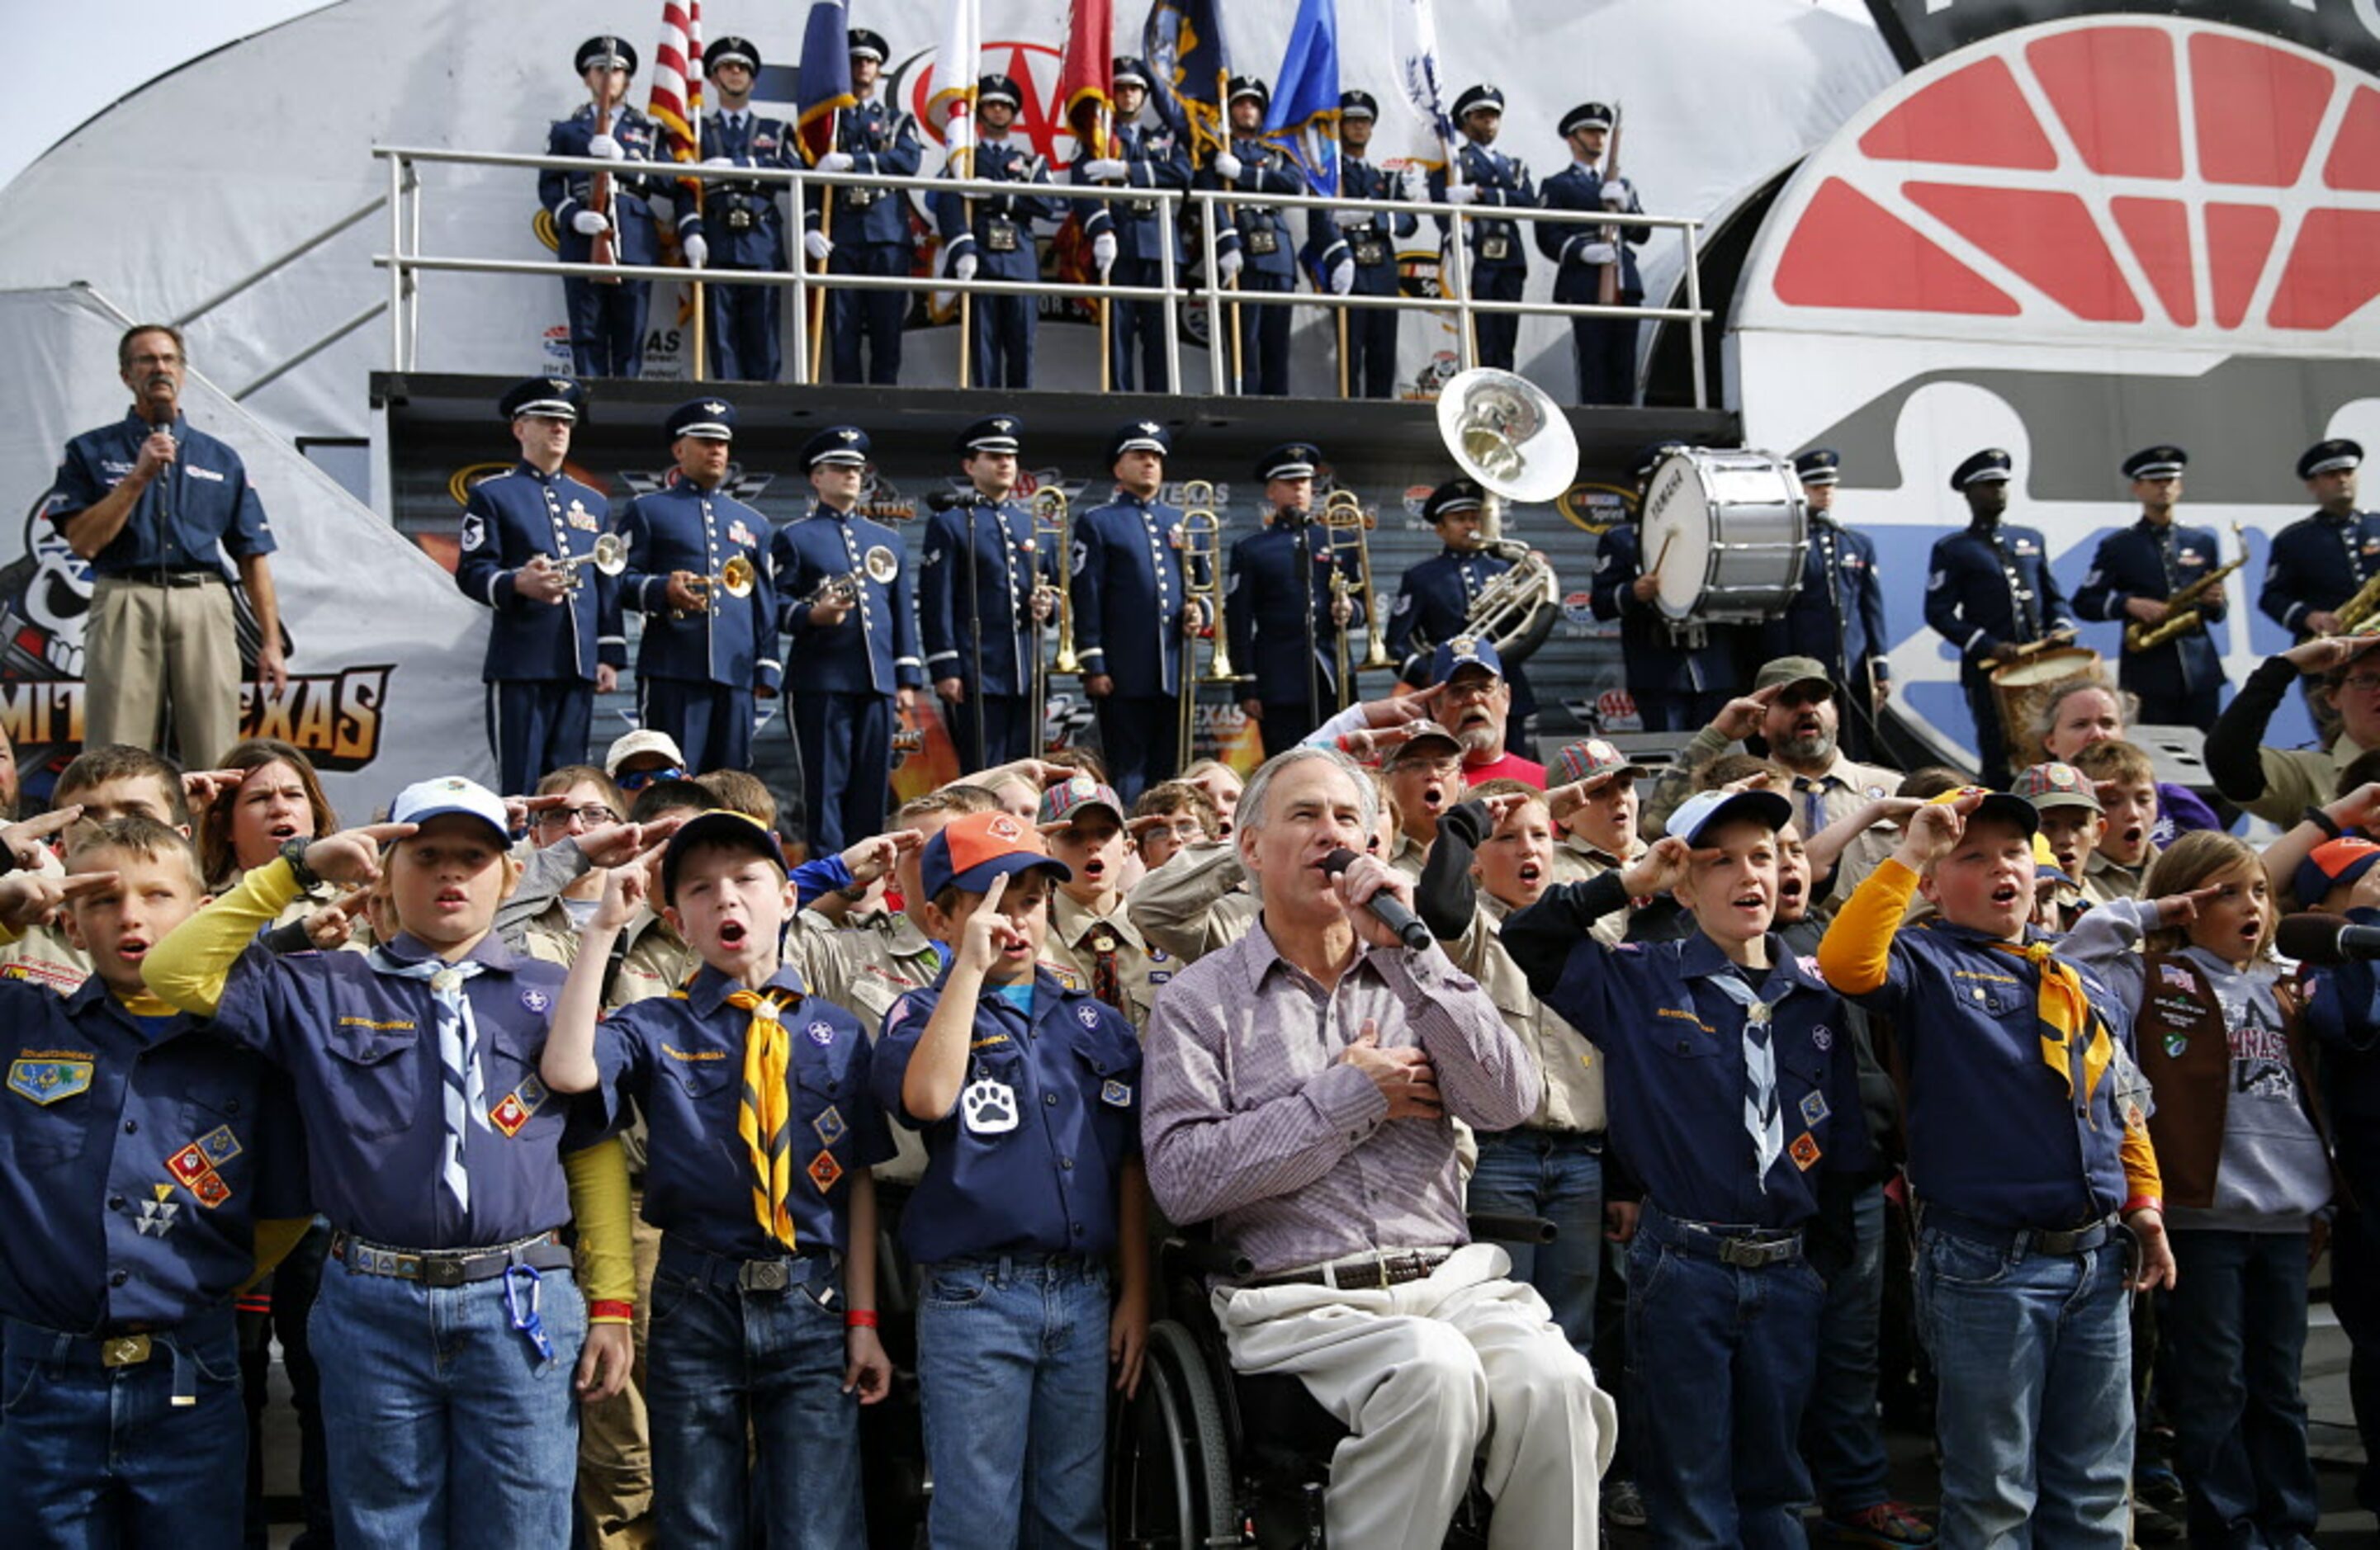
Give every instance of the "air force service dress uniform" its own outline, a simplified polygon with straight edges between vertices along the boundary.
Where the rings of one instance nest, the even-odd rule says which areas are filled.
[[[1400,680],[1415,688],[1429,687],[1435,648],[1469,631],[1469,615],[1480,593],[1512,567],[1512,562],[1487,550],[1449,548],[1406,570],[1383,639],[1389,653],[1397,662]],[[1455,479],[1436,489],[1424,504],[1424,519],[1434,526],[1445,515],[1481,508],[1483,490],[1471,479]],[[1509,716],[1516,730],[1537,707],[1520,664],[1508,661],[1503,673],[1512,696]],[[1518,735],[1508,740],[1518,747]]]
[[[1615,299],[1621,305],[1641,305],[1645,293],[1633,249],[1648,240],[1652,228],[1640,225],[1612,226],[1617,240],[1606,242],[1606,228],[1586,223],[1544,223],[1535,226],[1537,248],[1558,265],[1553,299],[1565,304],[1598,303],[1602,278],[1609,262],[1621,265]],[[1581,317],[1572,321],[1580,405],[1630,405],[1635,400],[1639,319]],[[1634,188],[1624,177],[1607,184],[1600,167],[1575,162],[1540,186],[1544,207],[1574,211],[1613,210],[1643,214]],[[1573,109],[1560,121],[1564,139],[1588,125],[1611,128],[1615,116],[1605,104],[1589,103]]]
[[[885,525],[820,501],[808,515],[778,529],[770,551],[774,588],[783,604],[789,660],[799,664],[791,687],[794,731],[800,753],[810,854],[828,855],[880,831],[890,779],[898,690],[924,688],[923,660],[917,638],[915,580],[901,533]],[[865,466],[871,447],[867,434],[855,427],[834,426],[818,434],[802,450],[804,469],[837,463]],[[810,604],[821,586],[831,582],[853,594],[853,606],[837,624],[813,624]]]
[[[1235,284],[1243,292],[1288,293],[1295,288],[1296,259],[1282,208],[1257,202],[1223,203],[1232,224],[1217,232],[1218,254],[1237,253],[1245,264]],[[1242,304],[1237,307],[1243,375],[1237,392],[1285,396],[1289,390],[1289,341],[1292,309],[1285,304]],[[1292,157],[1264,139],[1233,136],[1229,152],[1239,164],[1238,176],[1227,178],[1212,159],[1196,174],[1196,186],[1253,195],[1308,193],[1308,183]],[[1269,106],[1269,91],[1261,80],[1237,76],[1230,82],[1230,103],[1250,97]]]
[[[1308,260],[1322,285],[1338,290],[1334,273],[1342,263],[1349,265],[1348,294],[1393,297],[1402,288],[1396,242],[1416,233],[1419,219],[1404,212],[1308,211]],[[1346,319],[1347,380],[1352,395],[1375,398],[1393,397],[1396,390],[1395,345],[1402,312],[1388,309],[1351,309]],[[1339,163],[1340,193],[1354,199],[1389,200],[1399,196],[1402,185],[1396,175],[1342,149]],[[1354,90],[1341,94],[1342,117],[1377,118],[1377,103],[1368,93]],[[1357,218],[1343,224],[1342,215]]]
[[[1838,521],[1831,511],[1811,511],[1802,584],[1783,613],[1762,628],[1762,661],[1791,656],[1811,657],[1825,666],[1829,680],[1840,688],[1844,742],[1854,757],[1864,759],[1874,754],[1875,689],[1888,681],[1888,636],[1875,547],[1870,537]],[[1795,471],[1805,487],[1835,485],[1840,478],[1840,454],[1820,447],[1795,457]]]
[[[1473,297],[1478,300],[1520,301],[1529,262],[1517,222],[1505,215],[1484,212],[1536,208],[1539,201],[1530,172],[1523,162],[1466,139],[1455,154],[1460,182],[1472,189],[1472,213],[1462,223],[1469,244],[1469,274]],[[1515,314],[1480,314],[1474,319],[1479,365],[1510,370],[1513,367],[1519,319]],[[1505,102],[1500,88],[1482,84],[1468,89],[1457,98],[1452,114],[1458,125],[1470,112],[1486,107],[1501,114]],[[1443,168],[1432,174],[1429,186],[1433,200],[1444,200],[1449,179]],[[1451,220],[1441,218],[1441,229],[1451,228]]]
[[[928,677],[936,682],[955,678],[963,684],[966,701],[942,707],[965,773],[1038,753],[1042,731],[1030,725],[1029,698],[1034,658],[1040,648],[1039,630],[1032,619],[1033,592],[1054,573],[1055,556],[1038,552],[1031,510],[1013,499],[995,503],[969,494],[949,509],[936,511],[929,521],[917,597]],[[1022,421],[1002,414],[976,423],[960,438],[959,454],[1017,451]]]
[[[1112,127],[1109,156],[1100,159],[1087,150],[1069,171],[1069,182],[1106,184],[1134,189],[1187,191],[1193,175],[1186,151],[1171,127],[1161,125],[1122,124]],[[1084,233],[1092,239],[1110,234],[1117,239],[1117,255],[1108,277],[1113,285],[1156,288],[1162,283],[1162,232],[1154,197],[1119,200],[1085,200],[1080,207]],[[1111,336],[1111,383],[1116,391],[1170,392],[1165,358],[1162,308],[1154,302],[1117,299]],[[1137,59],[1124,57],[1112,61],[1111,84],[1119,88],[1133,82],[1148,91],[1149,74]],[[1122,164],[1122,174],[1095,178],[1088,170],[1102,159]],[[1183,233],[1176,223],[1173,259],[1178,268],[1186,262]],[[1134,351],[1137,346],[1141,369],[1135,378]]]
[[[2092,568],[2073,600],[2076,613],[2084,620],[2127,624],[2126,604],[2135,597],[2162,601],[2205,576],[2219,564],[2216,535],[2210,529],[2143,518],[2103,538],[2094,556]],[[2202,604],[2202,621],[2170,641],[2143,651],[2123,651],[2119,671],[2120,686],[2140,697],[2142,723],[2212,728],[2226,679],[2209,625],[2223,621],[2228,612],[2220,594]],[[2135,454],[2122,465],[2127,479],[2166,478],[2180,473],[2187,456],[2180,447],[2159,446]]]
[[[707,490],[681,478],[630,503],[619,522],[628,544],[627,569],[620,580],[625,605],[644,612],[647,620],[636,671],[640,724],[674,738],[693,772],[749,768],[756,692],[776,693],[783,676],[774,650],[778,621],[775,593],[769,575],[769,523],[757,511],[716,487]],[[684,570],[698,577],[721,575],[728,562],[740,557],[754,568],[752,589],[747,598],[732,597],[717,580],[710,585],[706,607],[680,618],[666,597],[672,572]],[[667,436],[732,440],[736,412],[723,400],[707,399],[682,405],[666,420]]]
[[[1056,197],[1021,192],[965,199],[953,191],[935,193],[931,202],[951,264],[967,256],[976,259],[978,278],[1009,281],[1038,281],[1040,277],[1039,253],[1033,229],[1034,220],[1062,221],[1068,212],[1066,203]],[[1032,385],[1038,298],[1024,295],[976,295],[971,303],[975,332],[970,344],[974,387],[1024,389]],[[1051,183],[1049,163],[1019,138],[984,138],[975,149],[972,176],[984,180],[1048,188]],[[994,74],[982,78],[977,103],[1005,101],[1014,107],[1020,102],[1020,91],[1008,77]]]
[[[1235,663],[1252,665],[1255,681],[1243,695],[1261,704],[1260,736],[1268,757],[1302,743],[1337,705],[1336,632],[1331,617],[1331,579],[1340,564],[1322,526],[1308,514],[1291,510],[1275,515],[1269,526],[1236,541],[1229,553],[1226,617],[1228,644]],[[1276,478],[1311,477],[1322,454],[1310,443],[1292,442],[1274,449],[1260,459],[1255,473],[1260,484]],[[1357,630],[1363,617],[1359,607],[1345,628]],[[1360,578],[1345,575],[1351,587]]]
[[[577,377],[634,377],[639,375],[650,291],[650,281],[627,279],[613,285],[568,275],[562,280]],[[622,169],[612,176],[609,212],[614,234],[614,260],[622,265],[654,265],[661,252],[650,199],[664,189],[662,179],[628,169],[657,161],[658,129],[653,121],[624,102],[610,114],[610,136]],[[551,217],[560,261],[577,263],[593,262],[594,236],[580,227],[579,217],[591,213],[591,175],[549,168],[539,175],[539,202]],[[550,127],[546,155],[585,157],[596,154],[597,114],[591,103]],[[579,75],[601,63],[635,74],[637,51],[623,39],[601,35],[579,46],[574,60]]]
[[[618,575],[604,575],[589,559],[611,527],[608,498],[562,471],[550,475],[526,461],[471,487],[461,523],[456,583],[461,591],[494,612],[484,665],[489,739],[500,767],[503,791],[528,792],[551,769],[586,761],[598,665],[625,668],[626,654]],[[577,382],[537,377],[515,386],[498,406],[506,420],[522,416],[577,418],[586,398]],[[524,598],[516,590],[517,573],[540,554],[556,564],[577,559],[573,589],[556,603]]]
[[[1642,527],[1634,520],[1617,523],[1601,535],[1590,587],[1591,610],[1596,619],[1620,623],[1624,678],[1645,731],[1685,731],[1709,724],[1735,691],[1742,678],[1731,648],[1734,634],[1728,626],[1694,626],[1670,622],[1656,599],[1638,599],[1633,587],[1643,572]],[[1645,449],[1632,472],[1641,490],[1662,458],[1676,448],[1666,443]]]
[[[1070,575],[1075,645],[1084,678],[1104,675],[1114,681],[1109,695],[1094,699],[1102,756],[1126,811],[1148,784],[1172,779],[1181,767],[1178,703],[1184,641],[1182,624],[1188,594],[1179,509],[1158,500],[1145,500],[1119,490],[1109,503],[1082,512],[1074,517]],[[1105,463],[1111,467],[1127,452],[1142,449],[1169,454],[1171,439],[1157,421],[1142,421],[1123,427],[1111,440]]]
[[[2289,525],[2274,538],[2259,599],[2260,609],[2301,642],[2315,633],[2305,621],[2313,612],[2335,612],[2370,579],[2380,575],[2380,514],[2354,511],[2339,516],[2320,510]],[[2320,473],[2360,466],[2363,449],[2352,441],[2336,440],[2319,443],[2303,454],[2296,466],[2300,479],[2309,479]]]
[[[904,277],[911,273],[915,250],[907,191],[844,185],[832,190],[830,273]],[[893,385],[900,378],[904,328],[912,298],[906,292],[836,290],[828,292],[828,329],[833,381]],[[874,95],[838,115],[833,149],[852,157],[852,173],[915,177],[922,167],[923,147],[915,121]],[[881,36],[858,28],[848,34],[851,54],[872,53],[881,65],[890,50]],[[805,231],[819,230],[822,223],[822,202],[814,200],[805,207]]]
[[[779,202],[780,183],[718,181],[707,183],[702,215],[709,270],[716,273],[739,272],[783,272],[787,263],[785,224]],[[716,379],[775,381],[780,370],[783,293],[778,287],[725,285],[714,277],[704,287]],[[710,114],[703,120],[701,148],[706,163],[765,169],[786,169],[797,161],[793,129],[783,120],[756,114],[749,108]],[[717,39],[703,54],[706,75],[727,62],[742,64],[757,75],[761,66],[758,50],[748,41],[732,36]]]

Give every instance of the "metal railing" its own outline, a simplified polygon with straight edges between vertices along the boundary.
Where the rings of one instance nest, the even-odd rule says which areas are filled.
[[[1701,223],[1691,217],[1554,209],[1488,210],[1474,205],[1197,188],[1189,191],[1091,184],[1020,184],[1014,181],[660,163],[375,145],[372,155],[387,163],[389,226],[390,250],[373,258],[388,273],[389,296],[366,317],[385,310],[391,321],[391,367],[396,370],[416,369],[419,328],[419,276],[431,272],[662,281],[771,287],[792,291],[790,379],[799,385],[818,381],[807,321],[811,291],[882,291],[1119,300],[1161,307],[1168,381],[1181,383],[1181,312],[1185,304],[1203,304],[1208,321],[1209,384],[1218,396],[1240,391],[1225,365],[1230,342],[1222,331],[1239,305],[1455,312],[1463,368],[1476,365],[1474,320],[1482,315],[1635,318],[1687,323],[1695,408],[1708,407],[1698,237]],[[721,270],[430,255],[420,248],[421,165],[427,163],[612,175],[674,183],[689,180],[785,186],[800,209],[808,188],[857,188],[969,197],[1029,197],[1153,205],[1160,230],[1160,277],[1155,286],[1079,282],[844,273],[810,270],[801,259],[799,218],[787,224],[794,266],[785,271]],[[1449,224],[1454,283],[1451,294],[1436,297],[1248,291],[1225,284],[1220,272],[1217,204],[1367,212],[1435,218]],[[1679,232],[1685,248],[1683,308],[1477,299],[1470,294],[1468,225],[1482,221],[1630,227]],[[1178,272],[1175,234],[1193,209],[1198,216],[1203,274],[1195,285]]]

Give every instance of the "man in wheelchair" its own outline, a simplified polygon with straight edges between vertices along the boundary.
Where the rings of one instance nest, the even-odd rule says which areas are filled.
[[[1203,1223],[1254,1267],[1244,1280],[1214,1289],[1214,1308],[1235,1371],[1293,1375],[1352,1433],[1334,1451],[1323,1514],[1333,1544],[1437,1550],[1469,1486],[1476,1454],[1494,1509],[1490,1546],[1592,1546],[1597,1536],[1597,1481],[1612,1447],[1613,1408],[1533,1288],[1509,1280],[1503,1250],[1467,1242],[1451,1120],[1496,1132],[1526,1120],[1543,1085],[1539,1066],[1483,991],[1433,944],[1408,949],[1368,906],[1377,894],[1412,907],[1410,880],[1360,854],[1335,877],[1324,865],[1336,850],[1360,851],[1375,822],[1376,789],[1356,765],[1333,749],[1302,745],[1268,761],[1246,786],[1235,841],[1263,913],[1248,935],[1179,974],[1158,1002],[1145,1038],[1143,1139],[1149,1183],[1170,1220]]]

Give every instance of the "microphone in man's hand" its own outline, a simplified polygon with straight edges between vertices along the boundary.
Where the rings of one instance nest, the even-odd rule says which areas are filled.
[[[948,490],[938,490],[929,493],[927,501],[930,510],[941,512],[974,507],[982,503],[982,498],[978,492],[971,490],[963,492]]]
[[[2338,914],[2312,913],[2284,916],[2277,925],[2275,942],[2277,952],[2286,957],[2314,965],[2335,965],[2356,960],[2380,960],[2380,926],[2358,925]]]
[[[1416,951],[1427,949],[1433,941],[1428,927],[1401,900],[1384,888],[1371,895],[1364,906],[1378,921],[1398,936],[1404,947]],[[1320,861],[1321,869],[1333,878],[1342,875],[1357,858],[1357,853],[1343,846],[1333,850]]]

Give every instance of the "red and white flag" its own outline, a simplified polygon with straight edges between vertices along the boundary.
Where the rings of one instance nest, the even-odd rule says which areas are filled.
[[[699,161],[702,72],[699,0],[664,0],[661,38],[657,47],[647,112],[659,127],[661,142],[656,151],[665,151],[669,159],[681,162]]]

